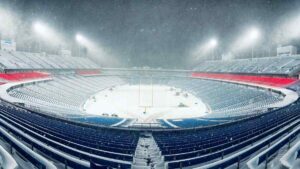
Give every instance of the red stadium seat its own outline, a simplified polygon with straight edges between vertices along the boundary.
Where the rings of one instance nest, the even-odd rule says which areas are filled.
[[[0,73],[0,78],[10,81],[19,81],[27,79],[31,79],[44,78],[49,77],[49,74],[48,73],[40,72],[19,72],[15,73]]]
[[[298,80],[296,78],[284,77],[263,76],[247,75],[228,74],[207,73],[192,73],[192,77],[199,78],[207,78],[216,79],[227,80],[243,82],[255,83],[258,84],[271,86],[278,87],[284,87],[292,84]]]

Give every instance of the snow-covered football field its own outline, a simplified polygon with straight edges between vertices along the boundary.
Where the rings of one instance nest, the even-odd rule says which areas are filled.
[[[175,119],[199,117],[204,116],[208,111],[206,105],[198,98],[187,92],[180,89],[168,86],[156,85],[123,85],[121,86],[117,86],[103,90],[92,96],[91,96],[83,106],[83,108],[87,114],[92,115],[96,115],[115,116],[123,118],[128,118],[137,119],[136,123],[154,123],[158,119]]]

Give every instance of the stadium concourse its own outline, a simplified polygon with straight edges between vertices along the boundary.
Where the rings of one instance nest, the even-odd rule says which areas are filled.
[[[135,168],[139,169],[162,168],[264,168],[299,168],[300,148],[299,140],[300,124],[300,103],[298,97],[300,86],[298,79],[300,64],[294,62],[300,56],[291,56],[284,59],[277,57],[270,59],[242,59],[228,62],[213,61],[205,62],[191,70],[122,69],[102,68],[87,58],[76,57],[50,56],[41,55],[37,53],[1,51],[0,63],[1,67],[0,104],[0,160],[2,168],[78,168]],[[58,58],[65,62],[57,62]]]

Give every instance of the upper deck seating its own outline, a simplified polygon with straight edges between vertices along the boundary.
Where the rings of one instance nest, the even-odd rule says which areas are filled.
[[[221,60],[223,61],[210,61],[202,62],[194,68],[194,71],[205,72],[211,72],[234,73],[239,73],[262,74],[275,74],[290,75],[296,73],[300,68],[300,58],[299,54],[294,56],[269,57],[249,59],[247,59]]]
[[[27,52],[9,51],[11,52],[0,50],[0,65],[3,70],[11,70],[9,69],[16,70],[27,70],[58,69],[96,69],[100,68],[100,67],[88,58],[77,57],[65,56],[54,55],[48,54],[50,55],[44,55],[40,53],[31,53]]]

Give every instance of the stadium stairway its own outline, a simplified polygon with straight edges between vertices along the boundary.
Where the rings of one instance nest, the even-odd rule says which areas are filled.
[[[151,133],[141,133],[135,153],[133,161],[132,169],[164,169],[164,159],[158,146],[153,137]]]

